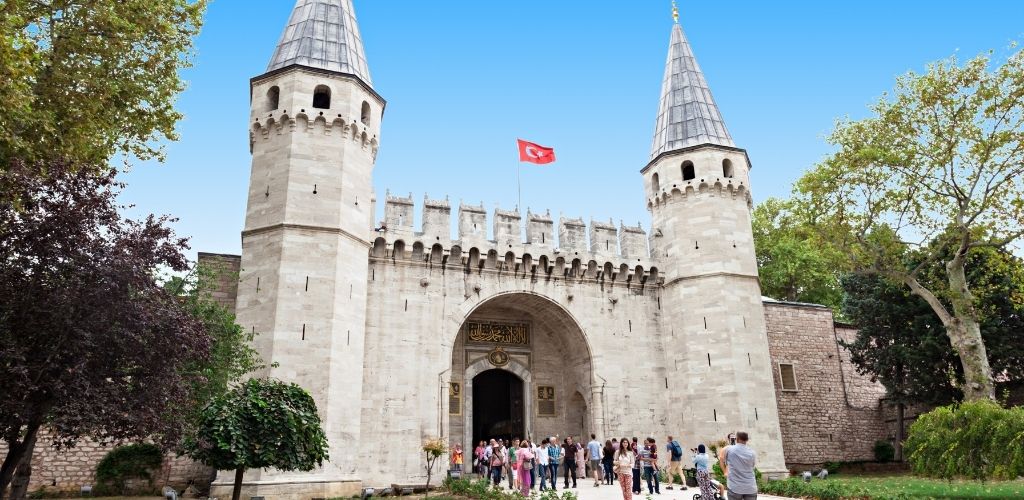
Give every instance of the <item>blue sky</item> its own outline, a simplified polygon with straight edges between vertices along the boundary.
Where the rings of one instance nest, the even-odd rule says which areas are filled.
[[[556,2],[550,0],[414,2],[391,0],[354,0],[375,90],[388,100],[373,183],[381,201],[385,188],[421,201],[425,192],[433,198],[449,196],[455,209],[459,200],[511,209],[516,203],[517,136],[556,148],[558,161],[550,166],[522,166],[522,204],[536,212],[550,209],[553,214],[650,226],[638,171],[647,163],[671,26],[670,2],[661,0]],[[895,76],[956,53],[963,60],[990,49],[1005,58],[1010,42],[1024,40],[1024,1],[925,2],[863,1],[832,2],[692,1],[680,1],[681,21],[737,146],[747,149],[753,165],[751,184],[755,201],[789,194],[791,183],[829,151],[823,139],[838,116],[866,117],[867,105],[893,86]],[[209,8],[194,67],[183,74],[190,85],[177,104],[187,117],[178,125],[182,140],[169,145],[165,164],[143,163],[128,172],[122,200],[135,205],[130,214],[167,213],[180,217],[176,231],[192,238],[193,251],[239,253],[250,164],[247,141],[249,78],[263,73],[294,4],[292,0],[215,0]]]

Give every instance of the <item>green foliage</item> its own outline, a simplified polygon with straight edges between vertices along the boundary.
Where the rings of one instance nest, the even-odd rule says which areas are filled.
[[[1005,409],[991,401],[978,401],[942,407],[921,415],[911,427],[905,449],[913,471],[923,476],[949,479],[963,477],[974,479],[1011,479],[1024,476],[1024,406]]]
[[[217,267],[198,266],[184,278],[175,277],[165,285],[169,292],[179,297],[181,304],[188,313],[203,325],[210,338],[209,358],[194,360],[185,370],[191,380],[190,395],[191,404],[184,408],[186,433],[194,433],[203,408],[207,403],[228,393],[234,383],[264,366],[257,351],[251,345],[254,335],[235,323],[235,316],[217,302],[212,295],[220,281],[237,280],[237,276]]]
[[[839,281],[842,272],[847,266],[844,256],[820,237],[811,224],[795,211],[791,201],[769,198],[754,208],[752,219],[753,233],[761,287],[764,295],[780,300],[821,304],[837,310],[843,295]]]
[[[223,396],[215,399],[202,410],[197,434],[187,445],[188,453],[192,458],[220,470],[229,470],[272,467],[288,471],[293,470],[308,471],[322,464],[327,458],[327,442],[315,404],[308,392],[296,385],[270,379],[256,379],[247,381]]]
[[[113,494],[126,494],[126,481],[130,479],[144,479],[150,482],[153,478],[152,473],[161,467],[164,457],[160,448],[152,444],[143,443],[118,446],[106,454],[97,465],[95,476],[97,487]]]
[[[1024,51],[1017,51],[999,65],[991,65],[990,55],[981,55],[962,64],[954,58],[929,64],[925,73],[899,76],[893,95],[885,95],[871,107],[874,116],[858,121],[840,121],[828,140],[837,150],[801,178],[796,187],[798,211],[813,221],[823,240],[842,250],[854,271],[884,275],[907,286],[929,303],[957,350],[964,375],[963,394],[967,400],[994,398],[994,381],[978,326],[981,313],[973,302],[972,285],[964,276],[965,258],[970,249],[985,246],[1001,248],[1017,241],[1024,232],[1024,93]],[[930,262],[941,263],[948,272],[945,282],[930,285],[923,282],[922,273]],[[905,259],[911,251],[921,251],[920,265],[908,268]]]
[[[448,478],[443,481],[442,486],[449,494],[455,497],[469,498],[476,500],[522,500],[522,496],[515,492],[492,487],[491,483],[486,479],[481,479],[474,481],[465,478],[455,479]],[[531,493],[531,498],[538,500],[577,500],[577,495],[571,491],[564,490],[560,492],[548,489],[542,492]]]
[[[183,116],[173,108],[176,97],[186,87],[179,70],[190,66],[194,37],[198,34],[207,0],[126,1],[122,0],[10,0],[0,10],[0,82],[0,108],[4,109],[4,119],[0,121],[0,170],[6,169],[14,157],[30,162],[47,159],[65,159],[80,165],[103,168],[114,154],[121,152],[141,159],[162,158],[164,140],[176,140],[175,123]]]
[[[1024,498],[1024,481],[988,482],[956,480],[940,480],[908,476],[831,476],[825,480],[814,479],[811,483],[805,483],[797,478],[759,483],[760,493],[798,498],[849,498],[883,500],[905,500],[921,498],[958,498],[993,499]]]
[[[771,480],[759,483],[759,493],[796,498],[811,498],[825,500],[837,500],[847,498],[863,498],[868,495],[864,490],[843,484],[833,480],[821,480],[815,479],[809,483],[805,482],[800,478],[795,477],[782,480]]]
[[[720,463],[716,461],[712,466],[712,476],[718,481],[724,485],[728,483]]]
[[[885,463],[886,462],[892,462],[895,457],[895,447],[889,441],[883,440],[877,440],[873,446],[873,454],[876,461]]]

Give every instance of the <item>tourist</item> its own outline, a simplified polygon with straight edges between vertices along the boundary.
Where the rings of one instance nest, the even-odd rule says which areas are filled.
[[[712,483],[709,471],[709,458],[706,452],[706,448],[704,444],[699,444],[694,455],[693,460],[696,478],[700,491],[700,500],[714,500],[714,487]]]
[[[486,449],[485,441],[481,440],[478,444],[474,450],[474,471],[475,471],[482,476],[486,476],[485,471],[485,467],[483,462],[485,449]]]
[[[623,500],[632,500],[632,468],[635,462],[634,454],[630,450],[629,442],[625,437],[620,441],[620,445],[615,457],[615,463],[613,469],[617,475],[622,493]]]
[[[640,454],[641,452],[637,437],[633,437],[629,444],[630,450],[633,452],[634,462],[632,469],[632,492],[638,495],[642,493],[641,484],[641,474],[642,468]]]
[[[612,438],[612,441],[611,439],[613,449],[617,452],[619,448],[619,442],[616,438]]]
[[[456,444],[453,449],[452,454],[452,470],[461,472],[463,463],[463,454],[461,444]]]
[[[577,445],[573,441],[571,435],[564,439],[562,447],[562,451],[564,471],[564,488],[569,488],[569,480],[571,475],[572,483],[572,488],[577,488],[577,465],[576,461],[577,453]]]
[[[681,483],[681,489],[687,489],[681,466],[683,453],[681,445],[669,434],[667,441],[666,451],[668,451],[670,458],[669,466],[667,472],[667,484],[666,489],[670,490],[674,489],[673,485],[675,476],[679,474]]]
[[[580,479],[584,479],[588,476],[586,471],[588,464],[586,457],[586,447],[581,443],[576,443],[576,451],[577,477]]]
[[[644,446],[640,452],[643,469],[643,473],[647,483],[649,494],[660,494],[660,484],[657,447],[654,438],[645,438]]]
[[[518,481],[520,493],[525,497],[530,496],[531,482],[531,473],[533,466],[534,455],[528,441],[523,440],[517,453],[517,468],[519,472],[519,477]]]
[[[757,486],[754,472],[756,457],[756,453],[747,444],[749,437],[746,432],[737,432],[735,436],[736,444],[725,447],[719,451],[719,459],[725,474],[729,500],[755,500],[757,496]]]
[[[518,438],[514,438],[512,442],[507,444],[506,446],[509,450],[509,454],[506,467],[506,474],[508,478],[509,489],[514,490],[518,489],[518,484],[519,480],[518,475],[518,465],[515,454],[520,447],[520,441]]]
[[[612,444],[612,440],[606,440],[602,453],[602,463],[604,474],[604,480],[606,485],[612,485],[614,480],[615,475],[613,471],[614,461],[615,457],[614,456],[616,451]]]
[[[537,466],[537,474],[539,477],[539,490],[543,492],[546,488],[546,479],[549,471],[550,457],[548,451],[550,440],[546,438],[543,439],[539,448],[536,454]]]
[[[531,490],[537,485],[536,476],[538,469],[538,463],[539,447],[531,439],[527,439],[533,458],[531,459],[530,478],[530,488]]]
[[[551,437],[549,441],[548,454],[549,452],[549,460],[551,489],[556,492],[557,490],[558,469],[562,459],[562,449],[558,444],[557,437]]]
[[[602,468],[601,464],[602,452],[602,447],[600,442],[596,438],[596,434],[591,433],[591,440],[587,445],[587,451],[589,463],[594,480],[594,486],[596,487],[600,486],[600,479]]]
[[[502,445],[495,440],[491,441],[489,464],[492,476],[494,487],[500,487],[505,459],[505,453]]]

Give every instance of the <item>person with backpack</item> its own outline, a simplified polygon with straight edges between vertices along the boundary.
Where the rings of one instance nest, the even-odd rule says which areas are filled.
[[[679,474],[681,482],[681,489],[686,490],[687,488],[685,479],[681,467],[683,452],[681,445],[669,434],[668,439],[667,450],[670,455],[670,460],[667,472],[667,484],[666,489],[670,490],[674,489],[673,485],[675,475]]]

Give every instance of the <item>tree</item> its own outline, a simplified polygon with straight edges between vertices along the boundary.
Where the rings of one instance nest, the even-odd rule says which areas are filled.
[[[843,343],[859,372],[881,382],[886,388],[887,396],[901,411],[905,405],[915,403],[945,405],[962,398],[963,371],[943,326],[927,302],[902,285],[879,275],[849,275],[842,281],[846,295],[843,305],[844,312],[859,328],[854,342]],[[966,259],[967,279],[972,283],[980,315],[980,328],[992,369],[1005,381],[1024,380],[1024,313],[1024,262],[1007,251],[989,247],[971,249]],[[934,261],[920,273],[925,286],[936,286],[947,281],[944,266]],[[900,424],[897,437],[897,456],[902,456],[901,444],[903,433]],[[919,263],[912,260],[908,266],[915,267]]]
[[[84,435],[103,441],[154,439],[166,444],[176,442],[181,431],[179,409],[189,402],[190,377],[182,368],[207,356],[210,342],[202,327],[158,281],[157,269],[186,270],[186,240],[177,238],[167,225],[173,219],[150,216],[140,222],[121,218],[114,198],[121,185],[114,181],[113,172],[98,176],[57,161],[44,165],[25,166],[18,163],[0,174],[0,381],[0,436],[9,446],[0,471],[0,500],[19,464],[27,467],[40,430],[45,424],[58,446],[72,446]],[[49,173],[45,178],[34,174],[42,168]]]
[[[299,386],[275,380],[254,378],[243,383],[225,395],[215,399],[202,410],[197,435],[187,445],[189,456],[219,470],[236,470],[232,500],[239,500],[244,472],[250,468],[275,468],[287,471],[295,470],[308,471],[319,466],[328,458],[326,437],[313,398]]]
[[[427,475],[425,490],[425,495],[428,497],[431,478],[432,478],[433,468],[438,458],[444,455],[448,451],[447,444],[443,438],[437,438],[424,441],[422,448],[425,454],[425,467]]]
[[[839,280],[845,265],[842,254],[825,241],[820,240],[816,231],[794,211],[791,201],[769,198],[754,208],[752,222],[755,247],[762,293],[773,298],[794,302],[805,302],[826,305],[838,311],[842,298],[842,291]]]
[[[45,166],[38,160],[63,158],[78,167],[102,168],[115,153],[124,153],[140,159],[163,158],[162,140],[176,140],[175,125],[182,115],[174,109],[174,100],[185,87],[179,72],[190,65],[193,40],[200,28],[207,0],[7,0],[0,5],[0,82],[0,107],[5,111],[0,123],[0,170],[8,167],[15,157],[32,166]]]
[[[800,207],[824,237],[846,253],[854,271],[879,274],[902,284],[926,301],[939,319],[958,356],[965,377],[961,388],[967,400],[995,398],[993,376],[979,326],[980,314],[964,267],[970,249],[984,247],[1002,248],[1019,239],[1024,231],[1024,77],[1024,52],[1017,51],[1001,65],[989,71],[990,55],[978,56],[960,67],[955,57],[929,65],[925,74],[910,73],[898,78],[894,95],[884,96],[872,106],[873,116],[860,121],[840,121],[828,140],[838,148],[797,183]],[[941,262],[946,270],[944,283],[926,284],[921,280],[921,272],[934,262]],[[924,252],[918,266],[908,269],[902,264],[911,250]]]
[[[185,310],[202,325],[210,340],[209,356],[202,358],[197,358],[183,368],[191,383],[189,390],[189,403],[180,410],[184,415],[185,434],[195,434],[199,422],[202,408],[209,402],[228,393],[232,389],[231,385],[264,366],[258,354],[251,344],[255,334],[246,331],[235,323],[235,315],[213,300],[212,293],[216,288],[218,280],[225,271],[204,266],[198,266],[185,276],[172,278],[165,286],[168,291],[178,297]]]

